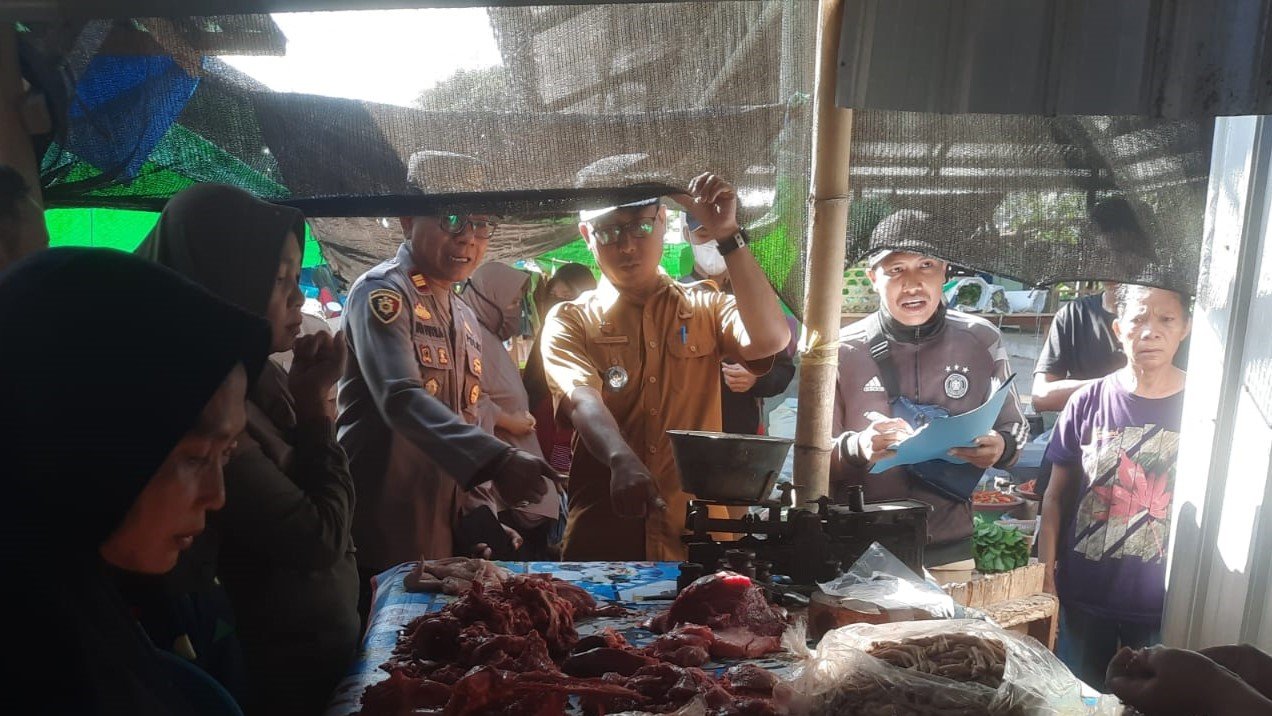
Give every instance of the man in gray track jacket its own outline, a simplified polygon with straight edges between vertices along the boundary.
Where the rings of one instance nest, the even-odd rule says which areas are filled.
[[[924,212],[905,210],[888,217],[875,229],[870,245],[898,248],[878,251],[871,256],[869,275],[881,297],[881,308],[842,331],[834,421],[835,440],[832,474],[832,494],[840,497],[848,485],[863,485],[867,501],[915,499],[932,505],[925,563],[952,569],[970,568],[972,523],[970,492],[983,470],[990,467],[1006,468],[1014,464],[1020,447],[1028,441],[1028,429],[1014,387],[991,432],[977,438],[974,447],[957,448],[951,453],[967,462],[964,466],[938,460],[868,474],[873,463],[891,454],[890,447],[911,433],[924,420],[941,414],[958,415],[979,407],[1010,375],[1010,366],[998,329],[982,318],[947,309],[941,298],[947,263],[930,255],[927,238],[949,230],[941,221]]]

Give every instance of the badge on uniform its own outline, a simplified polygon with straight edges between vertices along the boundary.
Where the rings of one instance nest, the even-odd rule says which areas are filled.
[[[617,391],[622,389],[628,384],[629,376],[626,370],[621,365],[614,365],[605,371],[604,378],[604,383],[606,388],[611,391]]]
[[[948,372],[944,382],[944,391],[947,397],[954,399],[959,399],[964,397],[968,392],[970,384],[966,374],[968,367],[964,366],[955,365],[945,367]]]
[[[410,279],[412,283],[420,293],[427,291],[428,285],[427,279],[423,274],[418,271],[412,271],[410,274]]]
[[[418,350],[419,360],[422,365],[433,366],[433,357],[431,347],[424,345],[419,345]]]
[[[478,377],[482,377],[482,363],[480,358],[473,358],[472,363],[472,367],[474,375]]]
[[[385,324],[391,323],[400,314],[403,304],[403,299],[400,293],[391,289],[375,289],[369,295],[369,307],[378,320]]]
[[[447,350],[445,348],[439,347],[437,350],[437,361],[440,366],[448,366],[450,362]]]
[[[470,389],[468,397],[470,405],[474,405],[478,402],[481,392],[480,385],[474,384]]]
[[[440,387],[438,380],[434,378],[430,378],[425,384],[425,389],[431,396],[436,396],[439,391]]]
[[[423,304],[414,304],[414,315],[419,319],[423,321],[431,320],[432,315]]]

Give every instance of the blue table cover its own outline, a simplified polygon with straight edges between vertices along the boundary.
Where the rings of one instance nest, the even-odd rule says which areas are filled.
[[[669,608],[671,602],[665,599],[649,600],[642,598],[674,592],[678,568],[675,562],[498,562],[501,566],[515,573],[544,573],[578,585],[600,602],[620,603],[631,612],[631,616],[591,618],[578,621],[576,627],[581,637],[612,626],[638,647],[652,641],[657,636],[638,626],[652,614]],[[408,593],[402,583],[414,563],[405,563],[376,576],[375,591],[366,633],[357,660],[334,694],[326,716],[343,716],[358,711],[361,696],[366,687],[388,677],[379,667],[390,657],[402,627],[417,616],[440,609],[455,598],[435,593]],[[765,658],[750,662],[781,673],[794,665],[789,659]],[[708,664],[707,669],[722,670],[725,664]]]

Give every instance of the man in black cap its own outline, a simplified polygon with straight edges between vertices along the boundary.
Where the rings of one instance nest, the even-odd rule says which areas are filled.
[[[1010,375],[1010,365],[998,329],[982,318],[945,308],[942,292],[947,270],[947,262],[934,256],[933,239],[948,237],[953,230],[941,220],[925,212],[904,209],[883,220],[871,235],[871,246],[878,249],[870,258],[869,276],[882,300],[879,310],[842,330],[838,382],[835,405],[832,492],[838,495],[847,485],[862,485],[868,502],[912,498],[932,505],[925,564],[949,570],[972,569],[970,493],[986,468],[1012,466],[1029,433],[1014,386],[991,431],[975,439],[975,445],[951,450],[951,455],[967,462],[961,465],[938,460],[889,469],[875,475],[868,474],[874,462],[892,454],[892,447],[932,417],[963,414],[980,406]]]
[[[737,289],[734,297],[715,291],[691,291],[660,270],[667,211],[658,198],[580,213],[580,229],[604,276],[597,289],[553,308],[544,324],[541,352],[558,419],[570,421],[578,434],[570,475],[570,511],[562,558],[571,561],[606,560],[683,560],[683,535],[688,498],[679,481],[666,432],[670,429],[716,430],[720,427],[719,366],[724,359],[762,375],[789,342],[789,331],[767,277],[746,246],[748,236],[737,220],[737,192],[731,184],[715,174],[704,174],[692,180],[687,191],[670,196],[704,225],[694,243],[717,242]]]

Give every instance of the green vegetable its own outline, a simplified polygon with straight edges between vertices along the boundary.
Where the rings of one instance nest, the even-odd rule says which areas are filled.
[[[983,573],[992,573],[1009,571],[1027,565],[1029,560],[1029,546],[1024,536],[1016,529],[1005,527],[996,521],[984,519],[979,514],[976,518],[973,540],[976,569]]]

